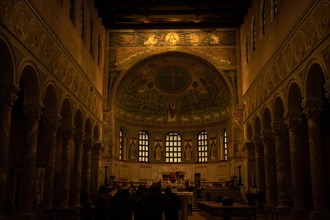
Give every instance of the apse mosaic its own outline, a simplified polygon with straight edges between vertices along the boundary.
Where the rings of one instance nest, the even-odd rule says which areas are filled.
[[[228,86],[222,75],[218,71],[195,57],[182,53],[173,52],[155,56],[139,63],[129,70],[118,86],[116,98],[116,115],[121,119],[132,122],[156,124],[191,124],[220,121],[229,117],[231,105],[231,94]]]

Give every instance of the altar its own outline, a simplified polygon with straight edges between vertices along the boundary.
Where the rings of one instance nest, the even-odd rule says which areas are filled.
[[[192,196],[193,198],[193,192],[176,192],[176,194],[180,197],[181,201],[181,207],[179,215],[180,218],[178,219],[183,220],[188,220],[188,205],[189,199],[190,201]]]

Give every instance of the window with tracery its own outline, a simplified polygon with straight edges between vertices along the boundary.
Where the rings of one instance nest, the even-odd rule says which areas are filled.
[[[182,153],[182,142],[180,134],[176,132],[170,132],[166,135],[165,142],[165,162],[168,163],[181,163]]]
[[[228,140],[226,128],[223,133],[224,142],[223,140],[224,148],[223,148],[224,150],[224,160],[228,160]]]
[[[208,160],[208,135],[206,131],[203,131],[198,134],[198,143],[197,141],[198,147],[198,162],[207,162]]]
[[[122,152],[123,154],[123,144],[124,146],[123,139],[123,133],[121,129],[120,128],[119,135],[119,160],[122,160],[123,159],[122,155],[123,156]]]
[[[140,131],[139,133],[138,140],[138,158],[139,162],[148,162],[149,160],[149,138],[148,133],[144,131]]]

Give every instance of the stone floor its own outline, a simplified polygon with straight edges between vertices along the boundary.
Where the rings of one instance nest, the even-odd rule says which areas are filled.
[[[206,219],[202,217],[199,213],[200,212],[193,212],[193,215],[188,217],[188,220],[204,220]],[[278,220],[306,220],[308,219],[296,218],[286,215],[279,215],[279,216]],[[261,216],[257,216],[257,220],[271,220],[273,219],[270,217],[267,218],[265,215],[265,217]],[[243,220],[243,218],[232,218],[232,220],[238,220],[242,219]],[[275,217],[273,220],[276,220]],[[244,218],[245,220],[247,219],[245,218]]]

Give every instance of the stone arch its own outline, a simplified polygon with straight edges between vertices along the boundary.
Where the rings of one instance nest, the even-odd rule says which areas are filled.
[[[95,124],[93,131],[93,138],[94,142],[98,142],[96,143],[100,142],[100,129],[98,124]]]
[[[305,84],[305,100],[321,101],[321,90],[323,89],[325,74],[324,76],[324,72],[321,66],[317,63],[313,63],[308,67],[307,74]]]
[[[15,72],[14,59],[11,48],[5,39],[4,40],[1,34],[0,37],[0,52],[1,50],[0,57],[0,86],[6,86],[11,85],[13,84],[15,80]]]
[[[248,141],[252,140],[253,136],[253,130],[250,122],[248,122],[246,126],[246,136],[247,140],[250,140]]]
[[[51,83],[47,85],[43,99],[44,107],[44,114],[45,118],[53,117],[58,116],[59,112],[59,106],[58,93],[56,88],[54,84]]]
[[[20,88],[25,91],[24,92],[24,104],[25,106],[32,105],[40,104],[41,103],[40,90],[40,86],[39,79],[36,68],[35,69],[34,65],[26,64],[22,69],[20,76]]]
[[[262,124],[262,129],[263,131],[268,130],[272,129],[271,128],[271,124],[272,120],[270,111],[268,107],[266,107],[263,109]]]
[[[287,111],[290,112],[300,112],[301,110],[301,106],[302,100],[301,91],[302,91],[298,83],[296,82],[291,82],[289,85],[289,87],[287,95]]]
[[[87,118],[85,124],[85,134],[86,138],[92,138],[92,127],[90,118]]]
[[[78,132],[83,132],[84,130],[84,128],[83,117],[82,112],[80,108],[78,109],[77,110],[75,114],[75,121],[74,119],[75,131]]]
[[[261,128],[261,124],[259,116],[256,116],[254,120],[254,137],[260,137]]]
[[[285,111],[283,99],[279,96],[276,96],[274,100],[273,107],[273,122],[279,122],[283,123],[283,116]]]
[[[73,122],[73,113],[72,104],[70,99],[66,97],[66,99],[65,97],[62,103],[61,110],[62,123],[61,124],[63,128],[72,128]]]

